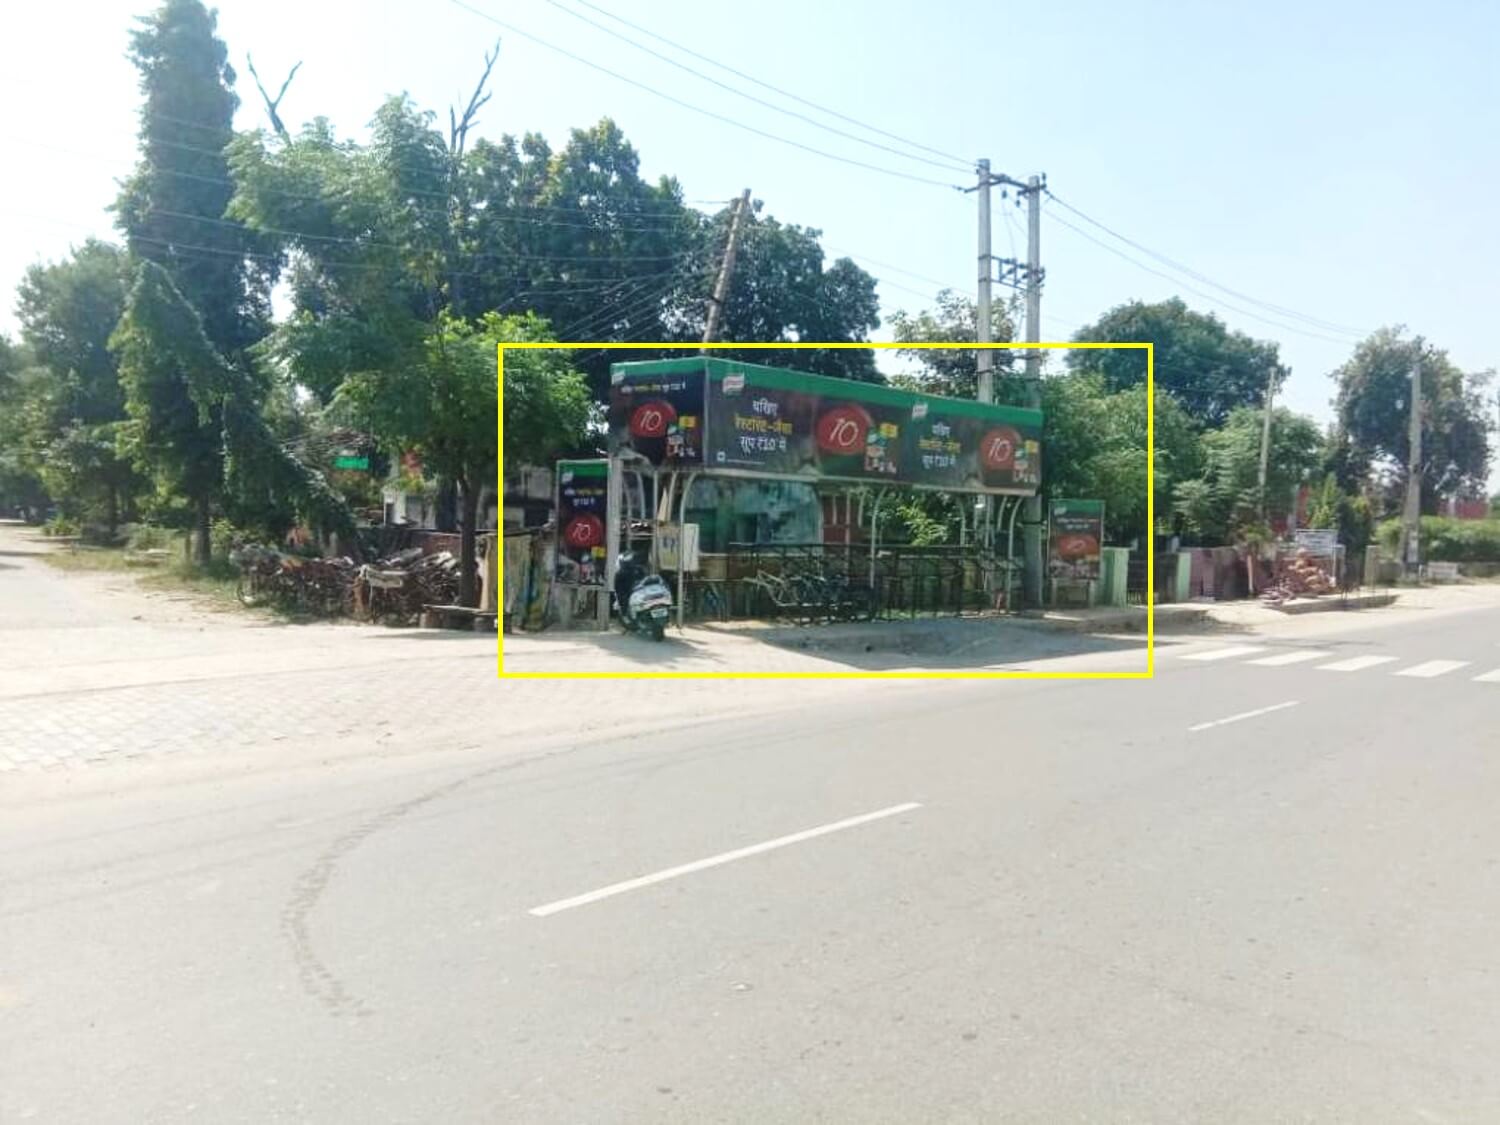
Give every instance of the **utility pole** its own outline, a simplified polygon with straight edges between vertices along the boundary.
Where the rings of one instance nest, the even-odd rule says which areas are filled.
[[[1418,337],[1411,375],[1411,395],[1409,415],[1409,444],[1408,475],[1403,513],[1403,565],[1408,578],[1416,578],[1419,572],[1420,554],[1420,515],[1422,464],[1422,435],[1421,362],[1424,342]]]
[[[1023,193],[1027,201],[1028,215],[1028,255],[1025,275],[1026,341],[1032,343],[1040,342],[1040,304],[1043,275],[1040,256],[1040,200],[1045,181],[1039,176],[1031,176]],[[1026,603],[1033,608],[1042,604],[1043,538],[1043,513],[1041,497],[1037,494],[1027,498],[1024,511],[1023,540],[1025,559],[1023,592]],[[1032,348],[1027,351],[1025,364],[1027,407],[1040,410],[1041,405],[1040,375],[1042,358],[1040,349]]]
[[[711,299],[702,344],[707,345],[713,343],[717,337],[733,270],[737,246],[744,217],[750,206],[750,189],[746,188],[738,199],[731,219],[727,242]]]
[[[990,175],[990,160],[982,159],[977,162],[978,222],[978,288],[976,322],[976,341],[979,346],[976,355],[978,377],[977,401],[991,404],[994,400],[993,367],[993,352],[988,346],[992,341],[992,297],[991,208],[990,187],[994,181]]]
[[[1258,491],[1261,520],[1268,522],[1268,478],[1270,439],[1274,394],[1278,369],[1273,366],[1268,375],[1264,399],[1263,420],[1258,479]]]
[[[1044,273],[1040,264],[1040,197],[1046,186],[1045,176],[1032,176],[1026,183],[1003,174],[992,174],[989,160],[977,160],[977,184],[970,190],[978,192],[978,294],[976,323],[977,399],[982,402],[994,402],[993,350],[985,345],[992,344],[992,285],[995,281],[1024,291],[1026,306],[1025,338],[1033,343],[1040,341],[1040,296]],[[1025,265],[1013,259],[997,259],[992,255],[990,189],[993,184],[1013,188],[1028,201],[1028,253]],[[1041,604],[1042,584],[1042,509],[1039,495],[1026,499],[1023,526],[1023,592],[1026,603],[1033,606]],[[1039,349],[1029,349],[1026,360],[1028,408],[1040,408],[1040,374],[1041,358]],[[998,265],[998,280],[993,274]]]

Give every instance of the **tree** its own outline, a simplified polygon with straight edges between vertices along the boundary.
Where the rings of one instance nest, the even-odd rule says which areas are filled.
[[[1132,541],[1156,530],[1147,526],[1147,398],[1144,385],[1110,393],[1097,373],[1054,375],[1042,379],[1044,488],[1050,498],[1103,499],[1109,535],[1117,541]],[[1155,397],[1153,481],[1155,513],[1159,524],[1170,518],[1170,500],[1175,484],[1198,473],[1201,460],[1199,431],[1183,409],[1170,396]]]
[[[965,343],[977,340],[977,306],[973,300],[946,288],[937,296],[937,308],[912,315],[900,310],[891,318],[893,340],[902,343]],[[955,398],[974,399],[977,394],[977,364],[974,351],[901,348],[897,354],[918,364],[919,372],[911,381],[912,389]],[[994,354],[996,401],[1024,404],[1024,382],[1014,369],[1013,353],[1001,351]],[[1010,310],[1001,304],[992,306],[991,340],[1001,342],[1014,340],[1014,323]]]
[[[1384,461],[1398,480],[1404,481],[1409,458],[1411,373],[1420,365],[1422,390],[1422,511],[1437,512],[1441,483],[1453,489],[1484,487],[1489,464],[1488,431],[1489,408],[1483,394],[1493,372],[1464,374],[1445,353],[1419,338],[1406,339],[1400,326],[1379,329],[1355,348],[1352,357],[1332,374],[1338,385],[1337,407],[1340,426],[1354,449],[1363,476],[1375,460]]]
[[[1325,477],[1309,515],[1309,525],[1314,528],[1337,529],[1339,539],[1350,555],[1361,553],[1372,538],[1374,530],[1374,515],[1368,500],[1363,495],[1352,495],[1342,488],[1336,475],[1330,471]]]
[[[141,159],[115,204],[118,224],[133,258],[152,261],[165,269],[179,293],[197,310],[209,342],[230,362],[248,367],[243,351],[263,336],[269,318],[269,289],[275,275],[275,259],[252,256],[267,248],[225,211],[234,191],[226,153],[238,100],[233,91],[235,78],[224,43],[215,36],[216,16],[198,0],[166,0],[154,13],[140,19],[130,38],[129,58],[139,71],[142,103],[139,139]]]
[[[149,261],[143,264],[111,346],[117,353],[129,420],[121,445],[166,491],[189,500],[196,532],[195,556],[200,563],[208,563],[210,555],[209,527],[214,505],[222,495],[223,461],[223,398],[234,373],[209,341],[203,320],[161,266]]]
[[[25,348],[0,334],[0,507],[25,506],[29,508],[43,508],[48,497],[37,471],[28,444],[28,434],[38,378],[45,370],[36,366]]]
[[[294,511],[321,527],[348,535],[353,530],[350,513],[318,473],[297,461],[276,441],[261,411],[261,383],[224,358],[209,341],[203,320],[160,266],[145,262],[111,344],[118,356],[129,421],[122,428],[122,445],[168,494],[187,498],[191,508],[197,561],[204,565],[211,559],[210,522],[216,510],[263,521]]]
[[[1155,304],[1132,302],[1114,308],[1075,335],[1078,342],[1153,342],[1156,391],[1173,397],[1198,424],[1220,427],[1236,407],[1262,405],[1268,385],[1280,385],[1288,371],[1280,364],[1277,346],[1229,330],[1216,316],[1192,311],[1178,298]],[[1146,355],[1140,350],[1089,349],[1070,352],[1067,359],[1071,370],[1098,372],[1108,390],[1118,391],[1146,381]]]
[[[783,223],[770,216],[761,216],[758,201],[753,212],[742,219],[740,243],[720,326],[721,342],[863,341],[880,324],[875,279],[847,258],[837,259],[825,268],[819,230]],[[714,354],[867,382],[882,382],[872,351],[861,349],[804,349],[781,351],[771,349],[740,353],[728,349]],[[700,279],[685,295],[685,306],[679,318],[680,331],[689,338],[699,338],[720,257],[728,238],[729,210],[724,210],[706,227]]]
[[[117,430],[124,417],[124,397],[109,340],[123,312],[130,270],[127,258],[118,247],[91,239],[64,261],[29,268],[19,288],[17,309],[23,336],[40,368],[33,383],[26,438],[36,468],[50,492],[70,514],[85,515],[101,510],[112,535],[139,482],[130,461],[117,450]]]
[[[546,323],[535,317],[506,317],[491,312],[476,325],[443,313],[401,365],[385,365],[349,375],[337,396],[395,454],[416,452],[430,469],[457,482],[461,504],[460,602],[465,605],[477,604],[476,535],[480,492],[496,475],[497,348],[500,343],[549,340]],[[559,351],[512,351],[505,365],[506,465],[543,463],[580,440],[591,408],[585,383]]]
[[[1204,467],[1198,479],[1181,482],[1174,491],[1175,509],[1187,532],[1205,541],[1223,543],[1262,528],[1267,519],[1285,515],[1290,508],[1292,489],[1319,467],[1323,454],[1323,437],[1315,421],[1281,407],[1273,411],[1265,498],[1261,496],[1258,479],[1263,425],[1263,412],[1243,407],[1232,412],[1223,428],[1203,433]]]

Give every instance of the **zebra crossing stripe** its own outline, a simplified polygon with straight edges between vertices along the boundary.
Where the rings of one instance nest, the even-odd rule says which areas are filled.
[[[1231,646],[1224,648],[1189,654],[1181,658],[1185,660],[1205,662],[1216,661],[1257,654],[1266,650],[1260,646]]]
[[[1431,660],[1393,673],[1398,676],[1420,678],[1433,678],[1444,675],[1459,668],[1467,666],[1470,662],[1466,661],[1444,660]]]
[[[1397,658],[1393,656],[1381,656],[1368,655],[1350,658],[1324,665],[1318,666],[1317,670],[1335,672],[1353,672],[1395,661]]]
[[[1500,669],[1480,675],[1474,678],[1474,682],[1495,683],[1500,683]]]
[[[1333,654],[1327,651],[1311,650],[1296,650],[1248,661],[1249,664],[1260,666],[1282,666],[1300,663],[1312,660],[1325,658]]]

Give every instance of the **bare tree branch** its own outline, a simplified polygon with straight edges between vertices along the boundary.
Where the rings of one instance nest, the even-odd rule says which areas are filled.
[[[498,38],[493,49],[485,53],[485,66],[466,108],[461,116],[456,117],[450,106],[450,153],[456,159],[462,156],[464,150],[469,129],[477,123],[476,114],[490,99],[491,93],[485,90],[501,48]]]
[[[272,127],[280,138],[290,142],[290,135],[278,113],[279,107],[291,83],[302,64],[301,60],[292,67],[274,99],[270,97],[257,72],[249,54],[247,52],[247,67],[263,99]]]

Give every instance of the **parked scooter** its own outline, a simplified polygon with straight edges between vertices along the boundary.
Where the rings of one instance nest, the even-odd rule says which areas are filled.
[[[615,581],[615,599],[622,623],[627,631],[649,635],[655,641],[662,641],[671,614],[672,596],[667,584],[659,575],[651,573],[636,556],[627,556],[622,562]]]

